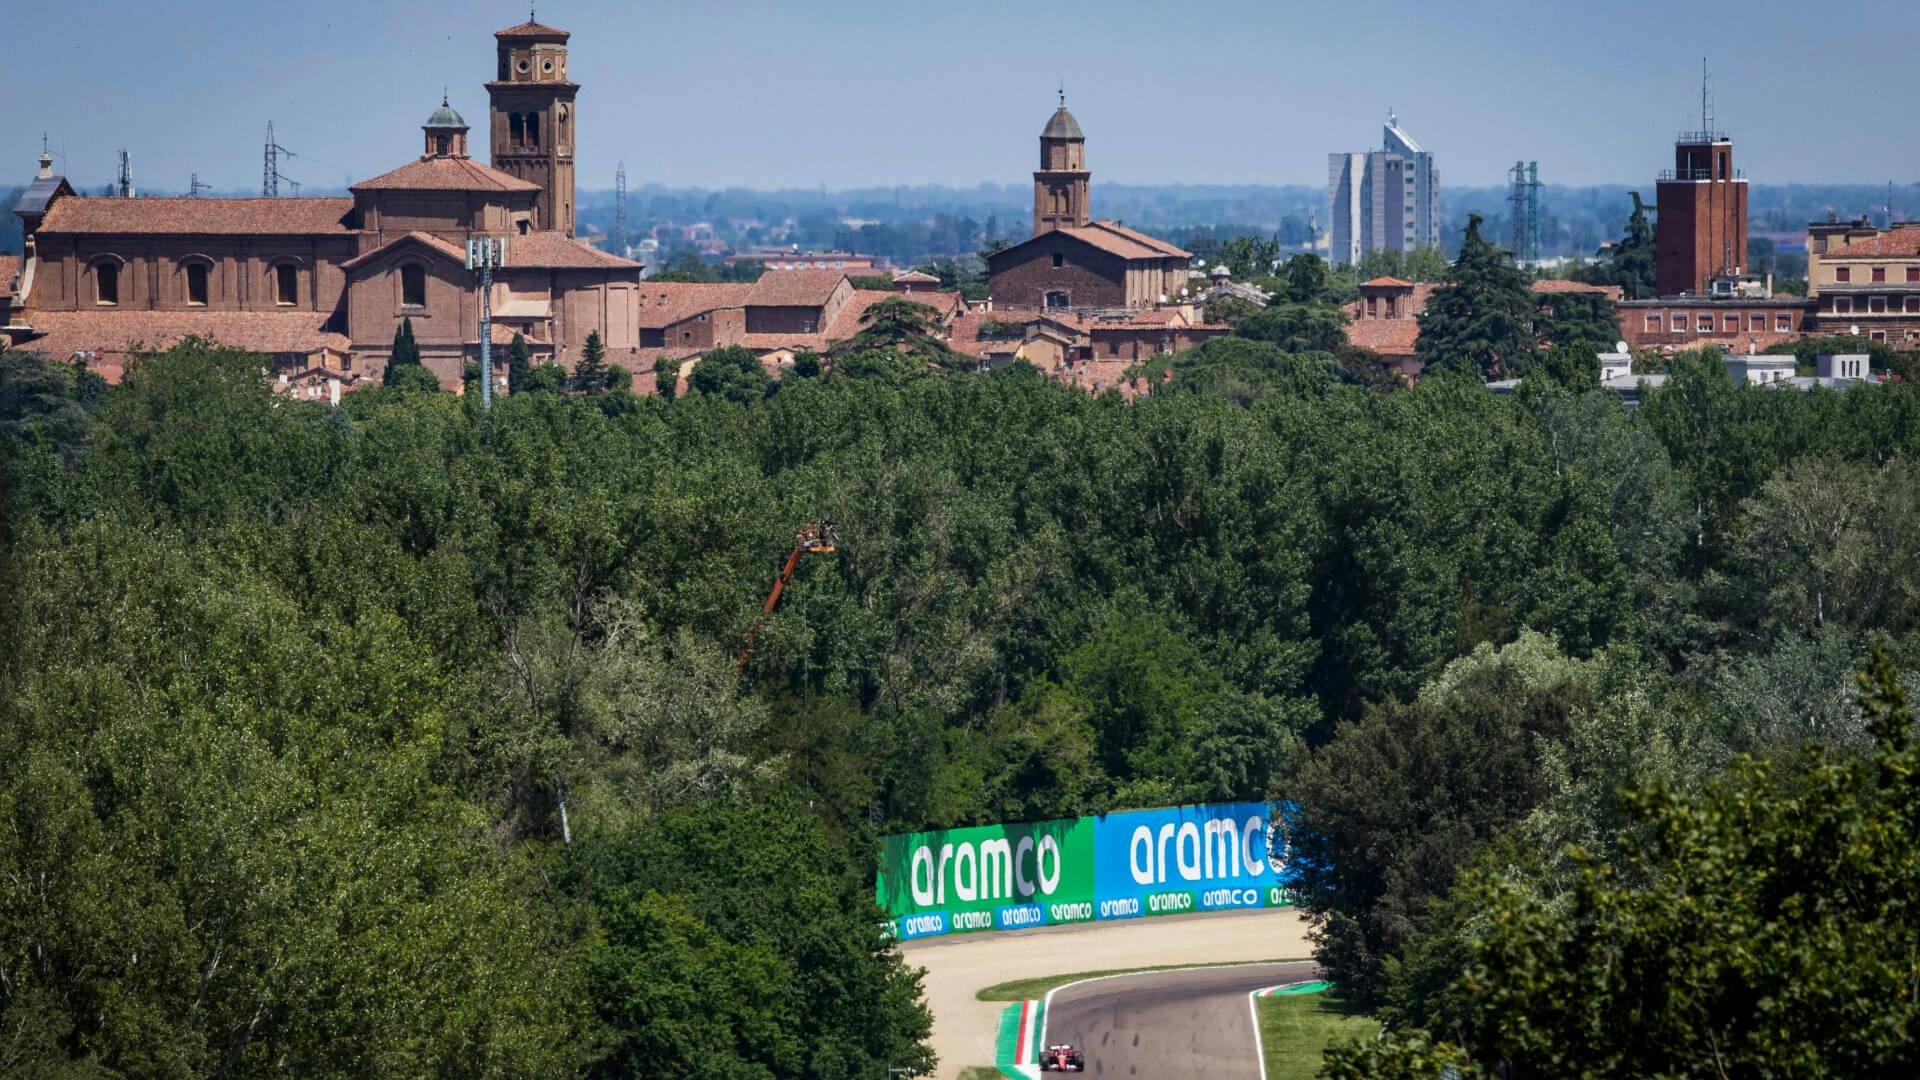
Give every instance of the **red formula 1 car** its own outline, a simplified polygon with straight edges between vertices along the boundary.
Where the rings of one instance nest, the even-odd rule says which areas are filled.
[[[1046,1047],[1040,1054],[1040,1071],[1085,1072],[1084,1053],[1068,1044],[1058,1044]]]

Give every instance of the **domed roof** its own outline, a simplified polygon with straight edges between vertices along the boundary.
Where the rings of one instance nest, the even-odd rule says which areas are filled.
[[[432,113],[423,127],[427,129],[459,129],[464,130],[468,128],[467,124],[457,111],[451,108],[444,94],[442,105]]]
[[[1063,101],[1042,132],[1042,138],[1084,140],[1085,137],[1072,114],[1068,111]]]

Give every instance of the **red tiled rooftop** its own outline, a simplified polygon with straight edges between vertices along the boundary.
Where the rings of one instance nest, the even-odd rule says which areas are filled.
[[[599,269],[641,270],[642,264],[622,258],[556,232],[538,232],[527,235],[507,238],[506,268]]]
[[[1617,302],[1623,298],[1623,288],[1617,285],[1598,285],[1562,279],[1543,279],[1531,283],[1532,292],[1543,294],[1599,294],[1604,295]]]
[[[20,261],[18,255],[0,254],[0,297],[9,296],[13,294]]]
[[[343,270],[350,271],[375,260],[399,246],[412,243],[424,245],[442,256],[463,264],[466,257],[465,250],[428,232],[412,231],[363,253],[341,264]]]
[[[1414,283],[1409,281],[1387,276],[1381,276],[1363,283],[1360,287],[1389,287],[1408,288],[1413,287]]]
[[[753,285],[746,301],[749,306],[774,307],[813,307],[824,306],[848,275],[844,271],[809,269],[796,270],[766,270]]]
[[[1830,249],[1820,258],[1837,259],[1885,257],[1920,258],[1920,223],[1900,223],[1889,231],[1882,232],[1875,236],[1855,238],[1844,244]]]
[[[1346,328],[1349,343],[1385,356],[1412,356],[1419,333],[1419,322],[1413,318],[1376,319],[1357,319]]]
[[[31,319],[36,335],[21,343],[21,348],[64,362],[80,351],[103,353],[101,371],[114,381],[128,354],[165,349],[188,336],[201,336],[222,345],[265,354],[310,353],[325,347],[346,351],[350,343],[346,335],[325,331],[330,312],[100,311],[38,312]]]
[[[292,235],[347,234],[351,231],[343,221],[353,209],[353,199],[341,197],[305,198],[91,198],[65,197],[55,200],[39,228],[41,234],[132,235],[208,234],[213,235]]]
[[[539,23],[531,20],[495,32],[496,38],[535,38],[546,37],[564,39],[570,38],[569,32]]]
[[[1191,253],[1159,239],[1112,221],[1095,221],[1090,223],[1089,228],[1100,229],[1151,249],[1164,256],[1186,259],[1192,259]]]
[[[468,158],[435,157],[419,159],[377,177],[351,185],[350,190],[355,192],[379,190],[421,190],[535,192],[542,190],[539,186]]]
[[[753,285],[741,283],[656,283],[642,280],[640,289],[638,327],[642,329],[661,329],[701,313],[743,306]]]

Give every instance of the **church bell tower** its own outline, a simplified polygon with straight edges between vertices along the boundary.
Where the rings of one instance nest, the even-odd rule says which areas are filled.
[[[1034,174],[1034,231],[1035,235],[1057,228],[1085,227],[1089,221],[1088,200],[1090,173],[1085,167],[1085,138],[1076,120],[1067,109],[1063,90],[1059,106],[1040,135],[1041,166]]]
[[[567,77],[567,32],[537,23],[531,14],[527,22],[497,32],[497,79],[486,84],[490,100],[491,163],[494,168],[542,187],[535,204],[535,227],[574,235],[575,141],[575,97],[579,87]]]

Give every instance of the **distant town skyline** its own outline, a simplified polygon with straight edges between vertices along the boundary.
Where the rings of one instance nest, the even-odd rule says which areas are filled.
[[[1889,135],[1875,108],[1847,108],[1832,88],[1858,84],[1865,105],[1879,86],[1900,87],[1920,39],[1908,2],[1841,0],[1820,7],[1756,0],[1729,20],[1724,11],[1640,0],[1593,8],[1478,0],[1439,5],[1381,0],[1361,20],[1329,21],[1323,5],[1228,2],[1186,9],[1144,3],[1054,4],[1040,33],[1029,6],[988,2],[961,7],[852,1],[829,8],[758,2],[620,5],[543,2],[539,19],[573,32],[571,75],[580,85],[579,186],[605,190],[623,159],[631,186],[779,188],[1023,184],[1059,84],[1088,135],[1088,163],[1098,182],[1324,186],[1328,153],[1376,148],[1389,107],[1435,156],[1447,187],[1497,186],[1515,159],[1537,160],[1548,184],[1644,184],[1671,163],[1674,133],[1700,126],[1700,56],[1712,69],[1715,123],[1735,138],[1746,175],[1762,183],[1887,183],[1914,195],[1920,145]],[[383,172],[418,153],[419,126],[446,93],[469,118],[484,116],[495,29],[527,14],[524,4],[340,3],[261,11],[231,3],[138,4],[106,0],[77,15],[47,14],[10,23],[13,56],[29,58],[0,118],[0,187],[27,182],[45,130],[59,170],[90,191],[113,180],[118,150],[130,151],[137,188],[185,191],[191,175],[221,191],[258,190],[266,123],[296,156],[281,169],[311,189],[333,188]]]

